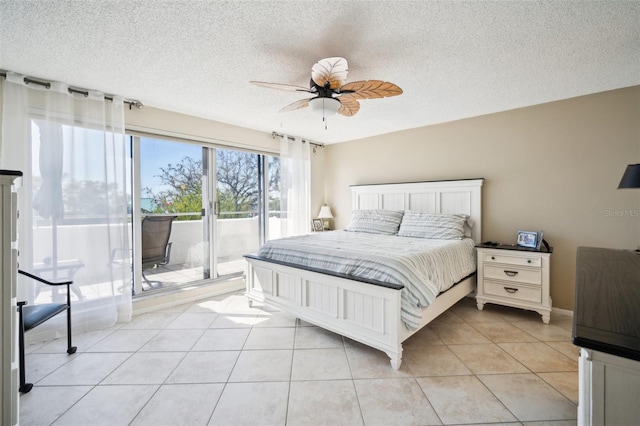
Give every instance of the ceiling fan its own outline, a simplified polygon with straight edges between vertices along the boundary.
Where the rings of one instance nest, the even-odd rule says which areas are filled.
[[[341,57],[332,57],[319,60],[312,68],[310,86],[306,87],[285,84],[256,81],[249,81],[255,85],[270,88],[290,91],[311,93],[313,97],[299,100],[283,108],[279,112],[287,112],[311,106],[315,110],[322,112],[323,116],[336,113],[346,116],[353,116],[359,111],[360,107],[359,99],[371,99],[395,96],[402,94],[402,89],[393,83],[377,80],[365,80],[346,83],[348,68],[347,60]]]

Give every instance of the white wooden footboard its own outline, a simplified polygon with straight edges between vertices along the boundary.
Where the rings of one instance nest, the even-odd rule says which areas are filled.
[[[399,369],[402,358],[402,343],[411,336],[475,289],[476,283],[475,275],[470,276],[437,297],[433,303],[423,310],[423,316],[420,326],[415,330],[409,330],[402,321],[400,307],[401,288],[389,288],[297,268],[259,259],[252,256],[245,256],[247,261],[246,282],[246,294],[250,302],[254,300],[276,308],[308,322],[385,352],[390,358],[393,369]]]
[[[390,357],[392,368],[399,369],[402,356],[401,338],[407,331],[400,318],[400,302],[401,289],[388,288],[384,287],[264,261],[247,256],[246,294],[250,299],[276,307],[301,319],[385,352]]]

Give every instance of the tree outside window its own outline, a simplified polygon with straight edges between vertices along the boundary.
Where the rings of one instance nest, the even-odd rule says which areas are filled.
[[[219,203],[219,219],[255,217],[258,213],[258,167],[259,155],[231,150],[217,149],[216,156],[217,199]],[[178,163],[160,167],[160,172],[157,176],[166,189],[155,192],[147,186],[143,190],[144,195],[148,197],[150,201],[146,207],[150,213],[191,213],[200,212],[202,204],[202,160],[185,157]],[[279,212],[279,158],[273,157],[269,163],[269,210],[273,212]],[[191,216],[180,216],[177,220],[189,220],[200,219],[200,214]]]

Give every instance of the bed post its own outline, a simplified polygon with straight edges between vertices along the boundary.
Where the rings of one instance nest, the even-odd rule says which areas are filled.
[[[390,361],[391,365],[394,370],[398,370],[400,368],[402,360],[402,344],[400,344],[399,347],[399,352],[397,353],[386,352],[389,357],[390,357]]]
[[[403,343],[403,335],[406,331],[406,327],[404,323],[400,318],[401,306],[401,292],[397,292],[397,303],[396,303],[398,315],[398,320],[396,321],[395,334],[393,337],[396,343],[395,346],[396,351],[384,351],[389,356],[391,365],[394,370],[399,370],[402,362],[403,348],[402,341]]]

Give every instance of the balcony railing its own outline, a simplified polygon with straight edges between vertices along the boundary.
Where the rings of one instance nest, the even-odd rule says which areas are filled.
[[[80,284],[85,276],[96,282],[110,281],[111,271],[109,263],[104,252],[104,246],[87,244],[79,249],[77,241],[91,241],[90,235],[104,235],[95,228],[111,226],[106,224],[92,223],[83,224],[64,224],[56,226],[57,238],[57,257],[59,261],[72,260],[80,260],[84,265],[76,274],[75,279]],[[239,263],[244,254],[257,252],[259,245],[258,217],[247,218],[227,219],[217,220],[214,253],[217,257],[218,266],[229,263],[228,267],[220,269],[227,273],[235,271],[241,272],[243,263]],[[175,220],[173,224],[170,240],[172,244],[170,269],[178,269],[201,268],[205,262],[208,245],[203,242],[203,229],[202,220]],[[51,226],[38,226],[33,229],[33,239],[39,243],[33,246],[33,255],[34,263],[43,262],[51,253]],[[281,219],[272,216],[269,220],[269,239],[280,237]],[[131,224],[128,224],[128,235],[132,235]]]

